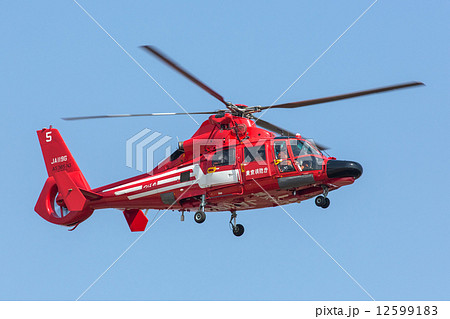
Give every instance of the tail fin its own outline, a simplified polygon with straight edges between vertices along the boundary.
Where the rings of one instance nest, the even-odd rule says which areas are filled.
[[[61,136],[58,130],[50,127],[37,131],[48,175],[48,177],[34,210],[42,217],[53,223],[63,225],[76,225],[88,218],[94,210],[89,207],[89,201],[101,198],[101,195],[90,192],[90,188],[87,182]]]
[[[80,170],[76,162],[61,136],[58,130],[50,127],[49,130],[45,128],[37,132],[47,171],[49,177],[53,176],[57,173],[63,171],[67,172],[72,178],[77,186],[89,190],[91,190],[86,180]]]

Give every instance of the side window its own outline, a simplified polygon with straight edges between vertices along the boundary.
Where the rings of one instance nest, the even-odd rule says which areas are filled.
[[[276,159],[282,159],[280,160],[286,159],[289,157],[286,143],[286,140],[281,140],[283,141],[275,141],[274,146],[275,155]]]
[[[274,147],[275,155],[275,162],[278,167],[279,171],[282,173],[295,171],[295,169],[289,156],[289,155],[287,147],[286,140],[283,140],[279,141],[275,141]]]
[[[257,161],[261,161],[265,162],[266,160],[266,155],[265,146],[263,143],[263,145],[251,147],[245,147],[244,150],[244,162],[247,163]]]
[[[233,148],[225,148],[227,149],[222,149],[218,150],[212,155],[211,162],[213,166],[235,165],[235,149]]]

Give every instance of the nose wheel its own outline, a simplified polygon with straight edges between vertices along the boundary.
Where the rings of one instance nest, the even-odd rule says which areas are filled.
[[[326,185],[322,185],[323,191],[323,196],[321,195],[317,197],[316,196],[315,202],[316,206],[323,208],[328,208],[330,205],[330,201],[328,197],[327,199],[328,192],[328,188]]]
[[[325,208],[329,207],[330,203],[330,200],[326,197],[322,196],[318,196],[317,198],[316,196],[315,202],[316,206],[321,207],[325,209]]]
[[[231,218],[229,223],[231,226],[233,234],[238,237],[243,235],[244,231],[245,230],[243,225],[239,224],[236,223],[236,221],[237,215],[235,211],[231,211]]]

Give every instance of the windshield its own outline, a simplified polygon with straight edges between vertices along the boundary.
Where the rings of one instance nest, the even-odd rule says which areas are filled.
[[[290,138],[289,142],[293,156],[295,165],[299,171],[303,171],[318,170],[322,169],[323,160],[321,152],[316,149],[311,143],[305,140],[291,139]]]
[[[294,157],[313,154],[311,155],[322,155],[320,152],[307,141],[306,140],[304,141],[295,139],[291,139],[289,140],[293,154]]]

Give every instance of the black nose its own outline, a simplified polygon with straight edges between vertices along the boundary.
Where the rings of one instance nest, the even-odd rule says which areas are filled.
[[[327,167],[326,171],[329,178],[352,177],[356,179],[360,177],[363,172],[363,168],[359,163],[351,161],[329,160],[327,163]]]

